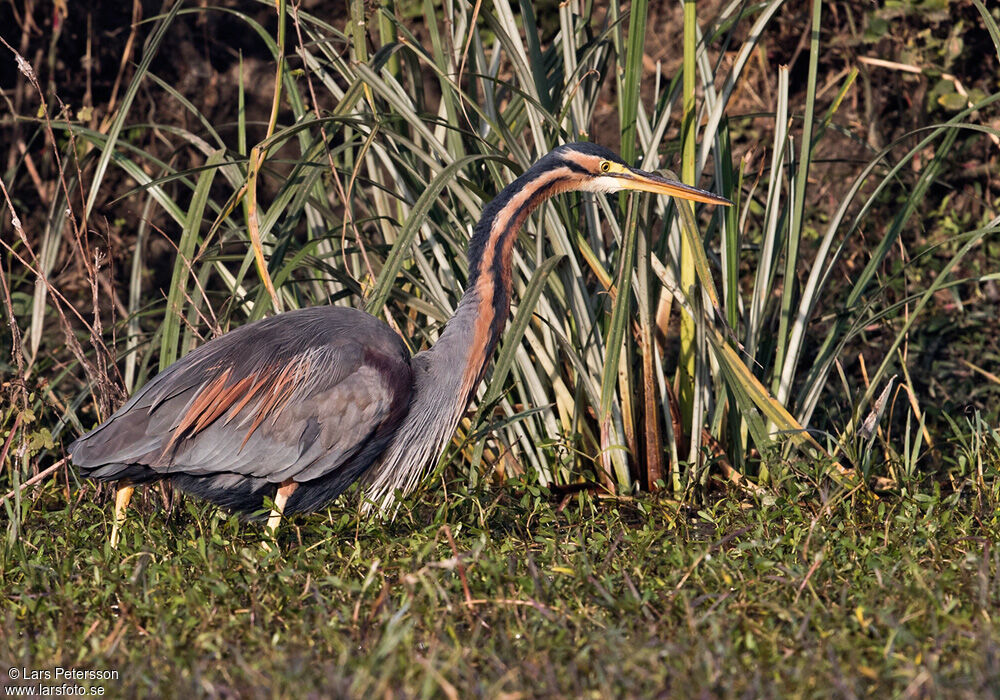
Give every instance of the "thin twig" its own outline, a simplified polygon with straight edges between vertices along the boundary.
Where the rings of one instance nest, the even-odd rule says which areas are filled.
[[[471,607],[471,594],[466,575],[465,567],[459,554],[456,544],[449,526],[445,523],[441,528],[445,533],[454,555],[458,572],[465,596],[466,607]]]
[[[49,467],[29,479],[20,485],[18,489],[12,490],[5,495],[0,499],[0,503],[12,498],[19,492],[38,483],[53,473],[67,462],[65,458],[58,461]]]

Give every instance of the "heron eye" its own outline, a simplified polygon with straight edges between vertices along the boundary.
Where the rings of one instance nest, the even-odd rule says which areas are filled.
[[[602,161],[600,165],[600,169],[601,171],[606,173],[610,171],[611,166],[610,162],[606,161]]]

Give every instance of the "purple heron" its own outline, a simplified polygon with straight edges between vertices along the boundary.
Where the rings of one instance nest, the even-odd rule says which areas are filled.
[[[615,192],[632,189],[713,204],[730,205],[725,198],[631,167],[611,151],[589,142],[557,146],[487,203],[468,246],[469,282],[456,310],[434,346],[411,357],[402,339],[385,323],[359,310],[330,306],[290,311],[249,324],[207,342],[164,370],[136,392],[113,416],[69,446],[70,455],[85,477],[119,483],[112,538],[114,546],[134,485],[164,480],[223,507],[246,514],[261,510],[267,497],[275,506],[268,523],[273,530],[283,515],[319,510],[360,477],[369,501],[384,512],[391,505],[396,490],[413,491],[426,467],[441,454],[478,386],[508,318],[511,295],[511,256],[516,234],[528,215],[549,197],[566,191]]]

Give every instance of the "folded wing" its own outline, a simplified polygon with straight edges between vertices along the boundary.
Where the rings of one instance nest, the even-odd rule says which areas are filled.
[[[217,488],[253,491],[291,479],[300,483],[326,479],[342,469],[340,491],[374,461],[407,411],[413,384],[408,352],[400,338],[383,323],[360,311],[337,307],[321,307],[286,313],[243,327],[205,344],[162,372],[142,388],[111,418],[70,446],[70,455],[86,476],[107,480],[126,478],[141,482],[167,477],[224,505],[239,505],[223,495],[212,497]]]

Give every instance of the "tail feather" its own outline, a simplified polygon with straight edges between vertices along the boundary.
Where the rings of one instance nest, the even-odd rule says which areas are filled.
[[[89,466],[79,466],[80,473],[83,477],[108,482],[126,479],[133,484],[148,483],[162,479],[163,475],[143,465],[132,463],[102,463]]]

